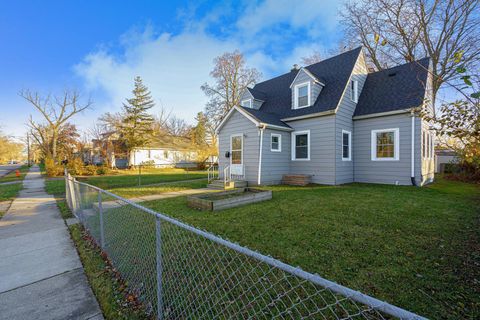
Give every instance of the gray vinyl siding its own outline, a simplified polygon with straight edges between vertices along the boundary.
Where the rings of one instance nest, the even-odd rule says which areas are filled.
[[[230,158],[225,158],[225,152],[230,150],[230,136],[236,134],[244,134],[243,140],[244,142],[243,149],[243,160],[245,167],[245,171],[246,179],[249,184],[257,184],[258,170],[259,142],[259,133],[258,129],[253,122],[252,122],[235,110],[220,130],[218,135],[219,147],[219,172],[221,177],[223,177],[223,170],[225,166],[230,165]]]
[[[313,81],[312,77],[302,70],[298,75],[295,80],[292,84],[291,88],[292,94],[291,92],[292,100],[292,108],[294,107],[295,103],[294,98],[295,100],[295,85],[302,83],[309,82],[310,82],[310,86],[311,104],[312,106],[314,104],[321,91],[322,87],[322,86],[317,83]]]
[[[262,185],[280,184],[283,176],[290,173],[291,151],[291,136],[290,132],[267,129],[264,132],[262,157],[261,182]],[[272,133],[281,135],[281,152],[275,152],[271,151],[271,137]]]
[[[354,143],[354,130],[352,117],[355,111],[356,103],[351,100],[350,80],[357,80],[358,82],[358,96],[359,96],[366,80],[368,71],[365,62],[364,55],[360,54],[352,73],[351,77],[348,83],[338,108],[335,119],[335,141],[336,145],[335,152],[335,163],[336,180],[335,184],[340,184],[349,183],[354,181],[354,161],[355,155],[352,145],[351,149],[352,153],[350,161],[342,161],[342,130],[351,131],[351,142]]]
[[[290,174],[299,174],[312,175],[312,183],[327,184],[331,185],[335,184],[335,138],[334,140],[335,115],[319,117],[288,122],[288,124],[296,131],[310,130],[310,161],[291,161],[290,166]]]
[[[411,185],[411,117],[409,113],[373,118],[354,120],[353,150],[354,160],[354,181],[358,182],[395,184],[396,183],[403,185]],[[372,130],[388,129],[399,128],[399,161],[371,161],[371,134]],[[415,177],[418,185],[421,181],[421,158],[420,131],[421,119],[415,118]]]

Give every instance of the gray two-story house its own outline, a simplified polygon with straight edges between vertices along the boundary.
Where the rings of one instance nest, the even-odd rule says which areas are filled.
[[[434,180],[434,137],[427,122],[419,116],[418,108],[423,106],[432,109],[429,99],[431,88],[430,66],[428,58],[377,72],[369,72],[366,63],[362,48],[357,48],[309,66],[293,68],[290,72],[257,84],[252,88],[248,88],[241,98],[241,105],[232,108],[217,128],[219,143],[219,173],[221,178],[228,180],[243,180],[253,185],[281,183],[287,175],[305,176],[313,183],[334,185],[355,182],[378,183],[420,186]]]

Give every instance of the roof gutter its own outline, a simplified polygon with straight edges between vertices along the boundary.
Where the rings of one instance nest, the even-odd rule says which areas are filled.
[[[411,115],[411,182],[413,186],[417,186],[415,179],[415,114],[412,110]]]
[[[315,113],[305,115],[294,117],[284,118],[280,120],[284,121],[291,121],[304,119],[317,117],[324,116],[328,115],[335,114],[335,109],[334,109],[332,110],[331,110]]]
[[[262,127],[267,128],[274,129],[282,131],[294,131],[294,129],[280,126],[268,124],[263,122],[260,122],[258,126],[259,128]]]
[[[264,131],[266,127],[264,124],[261,128],[260,126],[260,138],[259,149],[260,147],[259,154],[259,160],[258,173],[257,182],[259,186],[261,183],[261,175],[262,161],[263,141]]]
[[[407,108],[409,109],[393,110],[395,111],[382,112],[364,115],[355,116],[354,115],[353,120],[358,120],[371,118],[380,117],[386,116],[393,115],[408,113],[412,111],[412,108]]]

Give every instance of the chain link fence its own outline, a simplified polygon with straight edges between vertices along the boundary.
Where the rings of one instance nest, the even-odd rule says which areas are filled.
[[[158,319],[389,319],[393,318],[410,319],[426,319],[420,316],[340,285],[282,262],[183,223],[93,186],[77,181],[67,174],[66,179],[66,192],[68,205],[89,233],[106,254],[127,284],[129,289],[145,307],[146,313]]]

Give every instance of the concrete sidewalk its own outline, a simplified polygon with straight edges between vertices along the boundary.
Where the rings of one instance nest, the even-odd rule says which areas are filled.
[[[20,320],[21,319],[103,319],[99,306],[88,283],[75,248],[72,242],[68,231],[56,205],[54,198],[46,193],[44,189],[44,179],[40,176],[39,168],[36,166],[31,168],[24,181],[24,188],[13,202],[7,213],[0,221],[0,319]]]

